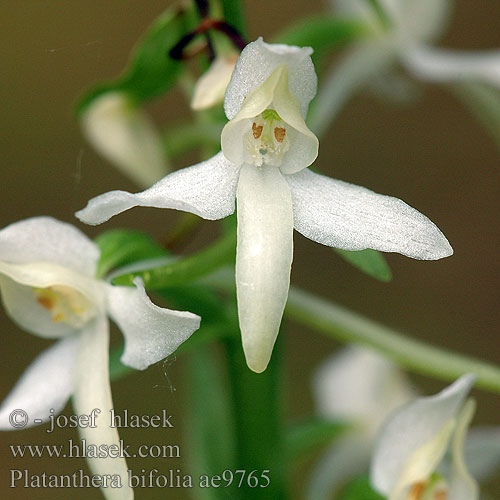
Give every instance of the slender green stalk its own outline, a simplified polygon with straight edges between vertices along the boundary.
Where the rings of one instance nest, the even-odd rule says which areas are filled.
[[[243,498],[251,500],[282,500],[286,498],[285,485],[285,447],[281,405],[283,392],[280,386],[280,367],[279,350],[276,345],[269,367],[263,373],[257,374],[249,370],[244,359],[240,338],[230,338],[225,341],[226,352],[228,361],[228,373],[234,404],[234,417],[237,440],[237,468],[247,472],[256,471],[254,475],[258,480],[258,487],[252,486],[251,479],[245,478],[242,484]],[[269,483],[264,476],[269,476]]]
[[[328,301],[306,291],[291,286],[285,311],[285,316],[314,329],[330,337],[342,342],[357,343],[374,348],[413,372],[447,381],[453,380],[466,373],[473,373],[477,375],[476,387],[496,393],[500,393],[500,368],[487,362],[456,353],[412,339],[405,334],[393,330],[346,308]],[[218,273],[206,278],[206,282],[227,290],[234,289],[234,282],[230,273]]]
[[[139,276],[143,281],[146,288],[155,290],[181,285],[193,280],[201,277],[224,265],[234,261],[236,242],[235,233],[229,233],[224,237],[196,254],[167,263],[166,265],[147,270],[125,274],[117,277],[113,279],[113,284],[124,286],[131,286],[135,277]]]
[[[453,380],[466,373],[475,373],[477,377],[476,386],[493,392],[500,393],[500,368],[482,361],[435,347],[409,337],[336,304],[331,303],[308,292],[295,288],[291,288],[286,309],[287,316],[300,322],[306,324],[331,337],[343,342],[360,343],[374,348],[414,372],[445,380]]]

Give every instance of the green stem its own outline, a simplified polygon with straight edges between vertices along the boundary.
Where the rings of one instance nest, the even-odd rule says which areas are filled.
[[[495,393],[500,393],[500,368],[487,362],[456,353],[410,338],[405,334],[398,332],[339,305],[327,301],[313,294],[291,286],[285,311],[286,316],[341,342],[359,343],[377,350],[412,371],[424,375],[451,382],[465,373],[473,373],[477,375],[476,387]],[[234,289],[234,279],[230,273],[219,273],[207,278],[206,282],[227,290]]]
[[[297,321],[306,324],[331,337],[343,342],[360,343],[374,348],[414,372],[444,380],[453,380],[466,373],[475,373],[477,377],[476,386],[493,392],[500,393],[500,368],[485,362],[459,354],[447,351],[411,338],[336,304],[331,303],[308,292],[295,288],[291,288],[286,309],[286,314]]]
[[[269,366],[263,373],[257,374],[251,371],[247,366],[243,355],[240,338],[233,338],[226,339],[225,344],[229,370],[228,374],[235,408],[234,417],[237,440],[237,468],[247,472],[255,471],[259,486],[250,488],[246,478],[242,485],[243,498],[254,500],[282,500],[286,498],[285,487],[285,451],[282,420],[282,393],[280,383],[280,366],[279,351],[276,346]],[[262,473],[269,475],[269,484],[265,487],[260,487],[267,483]]]
[[[175,260],[166,264],[166,265],[147,270],[125,274],[114,278],[112,282],[116,285],[127,286],[131,286],[135,277],[139,276],[143,281],[146,288],[155,290],[181,285],[205,275],[224,265],[234,261],[236,242],[235,233],[233,232],[228,234],[213,244],[207,247],[203,250],[193,255]]]

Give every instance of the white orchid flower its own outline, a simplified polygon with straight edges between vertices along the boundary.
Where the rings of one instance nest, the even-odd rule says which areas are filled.
[[[434,396],[420,398],[400,408],[390,417],[380,433],[374,452],[371,465],[371,482],[374,488],[390,500],[478,500],[479,490],[476,480],[468,472],[464,457],[464,446],[467,429],[475,411],[474,400],[464,401],[475,380],[475,375],[464,375],[450,386]],[[450,448],[451,462],[447,476],[440,474],[438,468],[443,459],[448,448]]]
[[[441,49],[434,45],[446,29],[453,5],[450,0],[378,0],[387,18],[387,24],[382,23],[375,8],[365,0],[330,0],[334,11],[338,15],[359,19],[372,28],[374,36],[361,42],[349,52],[331,72],[325,81],[313,112],[310,123],[313,130],[321,134],[333,120],[345,101],[362,86],[382,82],[389,86],[391,95],[400,96],[403,82],[392,71],[396,64],[400,63],[415,79],[439,83],[450,83],[471,80],[475,80],[500,88],[500,50],[480,51],[465,51]]]
[[[17,408],[27,412],[30,426],[35,420],[48,421],[48,417],[61,411],[71,395],[75,412],[80,415],[90,415],[95,408],[100,410],[100,418],[96,419],[97,428],[79,427],[80,436],[89,444],[120,445],[116,428],[110,427],[109,414],[113,407],[108,370],[109,316],[119,326],[125,337],[125,348],[121,360],[124,364],[141,370],[169,355],[199,327],[200,318],[192,313],[173,311],[156,306],[149,299],[140,280],[135,281],[136,288],[110,286],[107,282],[94,278],[100,253],[97,246],[75,227],[48,217],[36,217],[12,224],[0,231],[0,289],[3,303],[7,312],[21,328],[41,337],[59,339],[56,343],[39,355],[27,369],[0,407],[0,430],[13,429],[9,424],[9,414]],[[89,465],[94,475],[119,475],[122,488],[103,488],[103,493],[107,499],[132,499],[134,494],[129,486],[125,458],[89,458]]]
[[[190,105],[192,109],[198,111],[207,109],[223,102],[226,89],[230,81],[232,73],[238,57],[238,53],[233,50],[223,55],[217,57],[212,63],[209,68],[197,81],[194,90]]]
[[[85,111],[81,119],[82,130],[90,143],[102,156],[138,185],[142,187],[146,187],[157,181],[167,174],[170,170],[160,135],[152,121],[140,107],[132,102],[126,93],[115,91],[106,93],[96,98]]]
[[[347,482],[368,469],[371,454],[379,428],[392,411],[416,397],[416,393],[404,373],[394,364],[386,358],[369,349],[357,346],[348,346],[335,355],[327,359],[318,369],[313,380],[313,392],[318,413],[325,418],[344,421],[353,425],[352,429],[338,439],[320,458],[313,469],[307,489],[307,498],[313,500],[327,500],[333,498]]]
[[[318,140],[304,122],[309,103],[315,94],[317,81],[310,55],[313,49],[282,45],[269,45],[258,39],[244,49],[237,63],[225,96],[225,111],[229,121],[221,134],[222,151],[209,160],[169,175],[147,190],[137,194],[120,191],[109,192],[91,200],[85,208],[76,214],[85,223],[98,224],[134,206],[148,206],[189,211],[211,221],[233,214],[237,198],[238,233],[237,238],[236,275],[239,319],[247,365],[253,370],[261,373],[268,364],[279,328],[288,293],[293,245],[293,227],[305,236],[322,244],[349,250],[371,248],[389,252],[397,252],[418,259],[438,259],[451,255],[453,251],[445,237],[430,220],[398,199],[373,193],[364,188],[316,174],[306,168],[317,158]]]

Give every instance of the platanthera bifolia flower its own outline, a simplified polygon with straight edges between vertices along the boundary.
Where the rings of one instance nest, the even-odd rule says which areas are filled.
[[[395,411],[388,419],[379,436],[371,463],[371,482],[374,488],[390,500],[478,500],[479,490],[476,482],[467,470],[464,455],[464,445],[468,427],[475,411],[474,400],[464,401],[475,380],[475,375],[464,375],[450,386],[434,396],[420,398]],[[450,447],[450,463],[445,474],[441,473],[439,467]]]
[[[106,93],[96,98],[83,113],[81,120],[82,130],[90,143],[105,159],[109,161],[124,174],[141,187],[146,187],[157,181],[169,172],[168,164],[160,136],[153,123],[143,110],[128,97],[126,93],[114,91]]]
[[[140,280],[135,281],[136,288],[110,286],[107,282],[94,278],[100,253],[97,246],[75,227],[48,217],[36,217],[12,224],[0,231],[0,288],[3,303],[8,314],[24,329],[41,337],[59,339],[56,343],[39,355],[27,369],[0,407],[0,430],[13,429],[9,423],[9,414],[16,409],[23,409],[27,414],[31,426],[36,418],[46,422],[50,416],[61,411],[71,395],[75,412],[80,415],[90,415],[94,409],[100,410],[100,418],[95,419],[96,427],[79,427],[79,433],[88,445],[120,445],[116,428],[110,427],[110,411],[113,407],[108,371],[109,317],[118,325],[125,337],[125,348],[121,360],[124,364],[141,370],[169,355],[199,327],[200,318],[192,313],[173,311],[156,306],[149,299]],[[125,458],[89,458],[89,466],[94,474],[120,476],[121,488],[102,488],[103,494],[110,499],[132,499],[134,494],[128,484]]]
[[[313,380],[313,392],[319,414],[324,418],[347,422],[351,427],[325,451],[313,468],[307,490],[307,498],[313,500],[328,500],[336,497],[341,489],[348,481],[365,472],[368,468],[375,440],[380,427],[390,413],[396,408],[415,398],[416,394],[404,373],[389,360],[369,349],[357,346],[348,346],[335,355],[327,359],[318,369]]]
[[[147,190],[137,194],[114,190],[92,199],[85,208],[76,214],[83,222],[94,224],[102,223],[114,215],[135,206],[148,206],[188,211],[210,220],[223,218],[234,212],[236,198],[238,222],[236,274],[239,320],[247,363],[253,371],[262,372],[268,364],[279,328],[288,293],[293,245],[293,227],[308,238],[323,244],[349,250],[370,248],[391,252],[398,252],[417,259],[438,259],[452,254],[451,246],[436,226],[427,218],[398,199],[376,194],[364,188],[316,174],[306,168],[315,161],[318,151],[318,140],[304,122],[309,103],[315,94],[317,81],[310,55],[313,49],[267,44],[259,39],[244,49],[237,63],[225,96],[225,111],[229,121],[223,130],[221,139],[222,151],[207,161],[169,175]]]
[[[500,87],[500,50],[480,51],[465,51],[442,49],[432,45],[439,39],[446,29],[453,3],[449,0],[379,0],[380,7],[385,14],[386,22],[384,23],[374,7],[364,0],[330,0],[334,11],[339,16],[358,19],[364,22],[372,31],[373,36],[364,39],[349,51],[344,58],[334,67],[326,78],[315,105],[311,119],[311,128],[320,135],[329,125],[349,97],[363,86],[369,86],[382,91],[390,97],[395,98],[408,94],[409,84],[394,71],[398,64],[405,68],[410,75],[419,80],[441,83],[450,83],[466,81],[479,81],[495,87]]]

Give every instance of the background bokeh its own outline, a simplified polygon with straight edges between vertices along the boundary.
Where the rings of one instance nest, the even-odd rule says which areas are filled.
[[[342,262],[333,252],[296,234],[292,282],[420,339],[500,364],[499,211],[500,152],[491,138],[448,89],[422,85],[420,98],[402,107],[366,93],[359,95],[344,109],[321,144],[317,167],[326,174],[399,197],[429,216],[442,229],[455,249],[454,257],[437,262],[419,262],[397,255],[387,256],[395,276],[390,284],[379,283]],[[97,156],[85,142],[71,113],[76,99],[91,83],[116,76],[125,65],[131,46],[169,2],[108,0],[39,0],[0,3],[0,41],[2,61],[0,132],[0,227],[27,217],[44,214],[77,223],[72,214],[91,197],[111,189],[135,190],[135,186]],[[131,442],[182,443],[181,431],[186,429],[186,355],[113,384],[115,407],[148,414],[166,407],[175,417],[176,428],[166,435],[160,430],[142,434],[126,428],[120,437]],[[64,442],[70,438],[77,439],[75,430],[57,431],[56,437],[39,428],[17,433],[0,433],[0,497],[12,499],[100,499],[100,493],[90,490],[10,490],[8,469],[29,469],[33,474],[71,472],[86,465],[81,461],[12,459],[7,444]],[[289,323],[285,331],[286,367],[289,386],[287,397],[290,416],[308,415],[313,409],[309,381],[316,365],[340,346],[313,331]],[[442,45],[455,48],[487,49],[500,46],[500,3],[457,0],[454,19]],[[48,343],[19,330],[1,310],[0,315],[0,398],[4,397],[33,357]],[[246,4],[251,38],[262,35],[266,40],[291,21],[329,7],[321,0],[248,0]],[[137,209],[113,219],[104,227],[130,227],[144,229],[159,238],[178,215],[172,211]],[[188,111],[179,93],[173,93],[150,108],[159,124],[172,123]],[[474,390],[479,405],[475,423],[500,425],[500,397]],[[191,252],[209,239],[216,230],[216,223],[206,222],[184,252]],[[141,490],[136,498],[187,498],[181,490]],[[414,381],[428,392],[440,390],[445,383],[413,376]],[[159,467],[157,462],[129,461],[135,469]],[[80,227],[92,237],[105,228]],[[164,468],[182,467],[182,460],[173,461]],[[492,483],[492,491],[500,491],[499,481]]]

